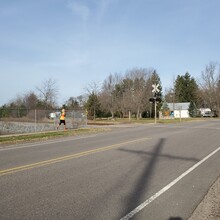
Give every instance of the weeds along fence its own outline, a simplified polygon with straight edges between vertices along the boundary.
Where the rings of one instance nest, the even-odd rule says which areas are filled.
[[[27,133],[50,131],[56,130],[56,128],[59,123],[60,111],[53,110],[19,109],[7,109],[7,111],[0,111],[0,135],[10,134]],[[75,129],[85,127],[87,126],[87,116],[85,112],[81,110],[66,110],[66,125],[67,129]],[[59,130],[64,129],[63,125],[59,126]]]

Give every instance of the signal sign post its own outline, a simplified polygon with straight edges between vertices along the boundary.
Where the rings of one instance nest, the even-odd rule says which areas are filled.
[[[154,94],[154,98],[153,96],[154,101],[154,105],[155,115],[155,124],[158,122],[156,121],[157,119],[156,120],[157,116],[156,111],[157,102],[156,98],[157,100],[156,95],[156,93],[159,92],[159,88],[158,90],[159,84],[154,84],[152,85],[153,89],[152,91]]]
[[[153,84],[152,86],[153,88],[152,92],[155,93],[159,92],[159,87],[158,89],[159,85],[160,84]]]

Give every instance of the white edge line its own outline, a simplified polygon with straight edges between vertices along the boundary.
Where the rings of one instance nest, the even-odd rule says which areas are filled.
[[[146,207],[148,205],[157,198],[161,195],[168,190],[183,178],[199,166],[220,150],[220,147],[208,155],[200,161],[186,171],[178,177],[163,188],[155,194],[148,199],[133,210],[125,216],[120,219],[121,220],[127,220],[131,218],[136,214]]]

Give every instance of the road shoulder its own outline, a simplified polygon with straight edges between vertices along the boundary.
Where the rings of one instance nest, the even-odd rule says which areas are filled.
[[[207,194],[195,210],[189,220],[199,220],[197,219],[204,220],[220,220],[220,175],[209,190]]]

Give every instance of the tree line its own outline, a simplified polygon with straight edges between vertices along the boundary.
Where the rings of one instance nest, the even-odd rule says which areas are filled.
[[[166,89],[163,95],[162,90],[162,84],[159,75],[155,69],[151,68],[134,68],[123,74],[116,73],[108,75],[101,86],[94,82],[87,86],[85,94],[75,97],[70,97],[62,106],[58,106],[56,102],[59,92],[59,91],[56,81],[52,79],[44,80],[40,86],[36,87],[36,91],[31,91],[21,96],[16,97],[14,100],[0,107],[0,117],[6,117],[10,114],[10,109],[32,109],[57,110],[62,108],[71,109],[79,109],[87,111],[90,118],[96,119],[96,117],[122,117],[120,118],[127,117],[130,113],[138,119],[145,117],[154,117],[155,114],[153,106],[148,100],[154,95],[163,101],[157,104],[158,106],[157,111],[166,109],[166,103],[173,102],[190,102],[189,112],[192,117],[197,117],[199,108],[210,108],[218,116],[220,112],[220,69],[218,63],[210,62],[201,73],[201,77],[198,81],[187,72],[183,75],[178,75],[171,87]],[[155,94],[152,93],[152,85],[159,84],[159,91]]]
[[[188,72],[184,75],[178,75],[172,88],[167,91],[166,90],[165,99],[168,102],[190,102],[189,112],[191,117],[196,117],[198,114],[198,108],[210,108],[215,115],[215,116],[219,116],[220,112],[220,65],[215,62],[210,62],[201,73],[200,78],[196,81]]]

